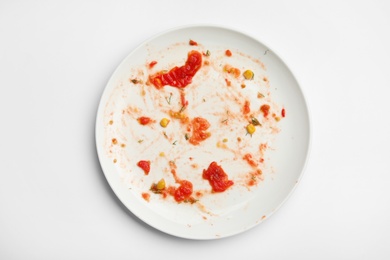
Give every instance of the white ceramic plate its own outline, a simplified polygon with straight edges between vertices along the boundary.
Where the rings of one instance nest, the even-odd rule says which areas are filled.
[[[175,236],[192,239],[215,239],[238,234],[255,226],[271,216],[289,196],[299,182],[307,159],[310,139],[310,127],[307,106],[298,82],[285,64],[271,49],[255,39],[235,30],[212,26],[190,26],[169,30],[146,41],[127,56],[112,75],[102,96],[97,115],[96,130],[97,151],[104,174],[116,195],[129,210],[143,221],[157,229]],[[188,86],[182,91],[170,86],[158,89],[148,82],[149,75],[185,64],[187,53],[192,50],[205,54],[209,51],[209,56],[203,55],[202,66]],[[192,203],[178,202],[169,194],[165,197],[150,191],[150,187],[163,178],[173,191],[180,185],[171,172],[173,161],[176,166],[176,175],[182,180],[189,180],[193,184]],[[213,192],[209,182],[202,177],[203,172],[213,160],[221,166],[234,184],[223,192]],[[197,145],[191,145],[187,139],[192,136],[190,121],[196,117],[205,118],[211,124],[207,131],[211,136]],[[187,122],[174,118],[172,112],[181,112],[181,92],[189,103],[181,114],[189,118]],[[147,176],[136,163],[141,160],[151,161],[151,172]],[[260,123],[253,134],[248,134],[246,126],[255,117]],[[142,125],[136,120],[141,116],[146,116],[155,121],[147,125]],[[254,72],[254,80],[246,80],[242,74],[247,68]],[[270,104],[270,113],[266,118],[259,108],[264,104]],[[171,121],[166,128],[160,127],[159,120],[165,117]],[[241,71],[235,76],[227,71],[226,64]],[[253,156],[252,166],[244,158],[247,153]],[[251,111],[246,115],[243,106],[247,100]],[[188,40],[195,40],[199,45],[190,45]],[[226,56],[225,50],[233,52],[231,57]],[[154,67],[149,67],[151,61],[158,61]]]

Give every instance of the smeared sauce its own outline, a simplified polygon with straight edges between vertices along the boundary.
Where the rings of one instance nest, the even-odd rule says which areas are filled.
[[[197,51],[190,51],[185,65],[178,67],[177,66],[171,69],[167,72],[160,72],[156,74],[149,77],[150,82],[157,88],[159,89],[167,85],[179,88],[183,88],[190,84],[197,71],[201,68],[202,64],[202,54]]]
[[[212,162],[209,166],[207,170],[203,170],[203,178],[209,181],[210,184],[213,192],[222,192],[224,191],[234,184],[234,182],[233,181],[228,179],[228,176],[224,171],[221,166],[219,166],[216,162]]]
[[[180,180],[180,186],[176,189],[174,193],[174,197],[177,202],[181,202],[187,200],[191,197],[193,190],[193,186],[191,182],[186,180],[182,180],[181,182]]]
[[[207,139],[211,134],[208,132],[206,132],[209,127],[210,127],[210,123],[205,119],[200,117],[196,117],[191,121],[192,131],[192,135],[189,139],[189,142],[194,145],[198,145],[201,142]]]
[[[193,40],[183,43],[174,45],[161,56],[150,56],[144,64],[126,77],[126,84],[120,84],[116,97],[120,96],[122,102],[111,100],[112,108],[120,107],[120,113],[113,111],[107,111],[106,123],[108,130],[106,144],[108,153],[118,169],[123,169],[124,175],[133,187],[138,187],[143,199],[148,202],[153,199],[183,205],[196,203],[203,213],[211,214],[211,210],[203,205],[210,203],[209,196],[227,196],[232,193],[221,194],[228,190],[251,191],[264,177],[262,170],[267,171],[267,140],[278,131],[277,122],[286,116],[285,108],[281,109],[270,99],[269,82],[263,71],[264,65],[258,60],[253,59],[234,50],[234,54],[227,49],[210,50]],[[187,58],[184,64],[163,58],[175,52],[175,47],[184,47]]]

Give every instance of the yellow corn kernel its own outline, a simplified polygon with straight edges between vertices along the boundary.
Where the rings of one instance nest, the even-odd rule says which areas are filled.
[[[247,71],[244,71],[243,75],[245,79],[250,80],[252,80],[254,78],[254,74],[253,71],[249,70],[245,70]]]
[[[166,186],[165,181],[164,179],[161,179],[157,184],[156,186],[157,190],[163,190],[165,187]]]
[[[246,128],[248,133],[252,135],[256,130],[255,126],[252,124],[248,124]]]
[[[160,157],[164,157],[165,155],[165,153],[164,152],[160,152],[159,155]]]
[[[167,128],[168,123],[169,125],[170,120],[166,118],[163,118],[162,120],[161,118],[160,125],[165,128],[166,126]]]

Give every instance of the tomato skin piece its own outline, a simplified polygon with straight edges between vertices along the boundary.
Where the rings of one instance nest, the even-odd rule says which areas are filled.
[[[138,122],[142,125],[146,125],[150,123],[151,122],[151,118],[147,117],[140,117],[139,119],[138,117]]]
[[[142,160],[140,160],[137,164],[137,166],[141,168],[144,171],[145,175],[148,175],[150,171],[150,161]]]
[[[188,53],[187,61],[183,66],[179,67],[176,66],[167,72],[160,72],[156,74],[149,77],[150,81],[158,90],[167,85],[174,87],[180,88],[184,88],[190,84],[197,71],[201,68],[202,64],[202,55],[200,52],[193,50]]]
[[[149,63],[149,68],[153,68],[157,63],[157,61],[153,61]]]
[[[207,170],[203,170],[203,174],[202,177],[207,180],[208,180],[212,188],[213,193],[214,192],[223,192],[235,183],[231,180],[229,180],[227,175],[224,171],[221,166],[219,166],[214,160],[209,166]]]
[[[281,116],[284,117],[285,117],[285,111],[284,107],[281,111]]]
[[[192,183],[186,180],[181,180],[180,182],[180,186],[176,189],[174,193],[174,197],[177,202],[181,202],[187,199],[189,199],[192,194],[193,190],[193,186]]]
[[[198,44],[196,41],[190,40],[189,43],[191,46],[197,46]]]

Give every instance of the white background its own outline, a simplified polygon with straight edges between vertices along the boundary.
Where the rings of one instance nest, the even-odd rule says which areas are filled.
[[[91,1],[25,1],[1,0],[0,6],[0,259],[223,259],[229,257],[248,259],[390,259],[390,5],[388,1],[236,1],[184,0],[149,1],[111,0]],[[293,194],[280,210],[260,225],[240,235],[214,241],[194,241],[171,237],[151,228],[135,217],[121,204],[107,184],[96,154],[94,131],[97,108],[105,85],[116,67],[127,54],[146,39],[173,27],[198,23],[208,23],[230,27],[248,33],[268,45],[282,57],[298,79],[306,96],[310,110],[312,126],[312,141],[310,158],[303,179]]]

